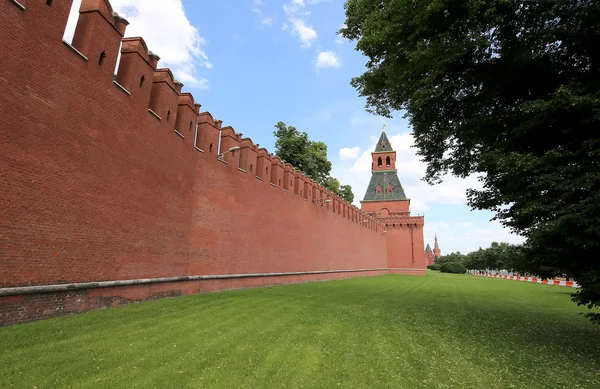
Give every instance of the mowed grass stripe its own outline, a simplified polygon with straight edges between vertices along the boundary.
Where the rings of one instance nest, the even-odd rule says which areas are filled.
[[[579,314],[586,311],[570,302],[570,288],[462,275],[447,275],[433,272],[424,277],[391,275],[233,291],[187,296],[8,327],[0,328],[0,387],[126,388],[332,388],[596,388],[600,387],[600,329]]]

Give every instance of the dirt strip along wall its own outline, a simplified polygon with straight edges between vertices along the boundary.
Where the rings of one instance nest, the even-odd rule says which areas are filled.
[[[183,92],[169,70],[157,68],[158,57],[150,52],[142,38],[122,38],[128,21],[114,15],[109,3],[103,0],[84,0],[72,45],[62,41],[71,5],[71,1],[11,0],[0,2],[0,279],[0,324],[7,324],[162,297],[213,290],[387,273],[383,270],[353,272],[170,282],[59,292],[11,295],[1,292],[16,287],[168,277],[387,268],[384,227],[266,151],[201,110],[191,94]],[[241,148],[218,159],[219,145],[223,152],[236,145]],[[121,42],[121,55],[117,76],[113,75]]]

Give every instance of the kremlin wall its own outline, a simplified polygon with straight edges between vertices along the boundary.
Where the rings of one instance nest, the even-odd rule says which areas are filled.
[[[174,78],[170,70],[158,67],[159,57],[151,52],[142,38],[123,38],[128,22],[114,14],[107,0],[83,0],[72,45],[62,40],[72,1],[8,0],[0,3],[0,282],[0,323],[4,325],[172,296],[248,287],[387,274],[425,274],[423,217],[410,216],[408,198],[378,200],[381,188],[363,204],[364,212],[336,196],[209,113]],[[121,54],[116,78],[114,74],[120,45]],[[396,213],[394,200],[401,204]]]

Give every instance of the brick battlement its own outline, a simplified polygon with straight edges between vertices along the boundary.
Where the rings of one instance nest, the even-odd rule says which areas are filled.
[[[114,13],[108,0],[83,0],[72,44],[62,41],[72,2],[68,1],[11,0],[0,3],[0,167],[0,325],[150,299],[211,290],[399,272],[421,274],[421,268],[399,270],[387,260],[385,225],[334,194],[207,112],[167,69],[158,67],[160,57],[152,53],[142,37],[123,38],[128,22]],[[60,285],[77,285],[77,292],[60,291]],[[119,47],[121,56],[115,77]],[[161,280],[141,284],[138,280]]]
[[[240,147],[239,156],[236,151],[224,154],[222,159],[229,165],[249,174],[255,173],[257,166],[258,150],[250,138],[243,138],[230,126],[221,127],[222,120],[216,121],[209,112],[199,113],[200,104],[195,103],[193,95],[182,91],[183,84],[176,81],[170,69],[166,68],[157,69],[160,57],[151,53],[142,37],[123,38],[128,22],[114,13],[109,2],[105,0],[83,0],[80,9],[80,15],[71,45],[89,61],[97,57],[102,66],[109,70],[115,67],[118,49],[121,43],[121,57],[114,85],[131,97],[129,103],[142,111],[147,110],[155,119],[154,124],[169,130],[185,139],[187,135],[194,134],[193,138],[185,143],[191,142],[197,151],[209,151],[216,155],[216,146],[220,146],[221,153],[235,147]],[[300,197],[324,209],[335,213],[355,223],[363,223],[367,229],[377,232],[383,232],[383,225],[354,206],[302,174],[289,164],[272,155],[265,150],[263,165],[265,173],[259,172],[255,177]],[[104,72],[98,76],[107,80],[113,73]],[[270,165],[271,174],[266,173]]]

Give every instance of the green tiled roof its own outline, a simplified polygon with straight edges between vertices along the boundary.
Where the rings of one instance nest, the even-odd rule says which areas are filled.
[[[385,171],[373,171],[371,179],[365,195],[363,201],[376,201],[399,200],[407,200],[405,193],[397,174],[397,170],[387,170]],[[394,191],[388,193],[387,186],[391,186]],[[378,185],[381,189],[380,193],[378,193],[377,189]]]
[[[385,132],[386,131],[382,131],[382,133],[378,142],[376,146],[375,152],[393,151],[391,150],[393,150]]]
[[[431,246],[430,248],[429,242],[426,247],[425,251],[432,251]]]

